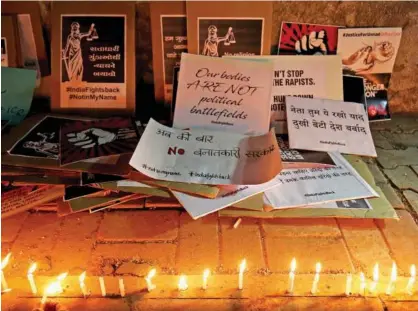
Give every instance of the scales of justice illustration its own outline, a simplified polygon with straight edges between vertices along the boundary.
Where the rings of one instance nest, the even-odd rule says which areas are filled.
[[[218,46],[221,41],[226,46],[236,43],[235,34],[234,36],[233,28],[229,27],[226,35],[222,37],[218,37],[217,33],[218,31],[217,27],[213,25],[212,25],[208,27],[208,36],[206,40],[205,41],[202,53],[202,55],[217,57],[219,56],[218,50]]]
[[[62,52],[62,59],[64,62],[67,74],[69,81],[82,81],[84,68],[83,63],[82,48],[81,50],[82,39],[86,38],[87,41],[92,41],[99,38],[96,28],[94,23],[92,23],[88,32],[86,33],[80,33],[80,24],[77,22],[73,22],[70,27],[70,34],[68,35],[65,48]]]

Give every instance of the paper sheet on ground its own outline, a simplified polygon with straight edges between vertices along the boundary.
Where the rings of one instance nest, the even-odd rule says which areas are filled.
[[[325,202],[374,197],[379,196],[373,189],[352,167],[339,153],[329,153],[336,164],[336,167],[309,169],[283,170],[279,175],[282,184],[281,184],[265,192],[265,196],[269,204],[275,209],[301,206]]]
[[[26,116],[30,109],[36,82],[36,70],[31,70],[7,67],[1,67],[1,116],[2,120],[7,120],[12,125],[20,123]]]
[[[286,97],[287,109],[289,140],[290,147],[296,149],[302,149],[320,151],[332,151],[359,155],[376,157],[377,156],[372,137],[367,116],[362,104],[320,99],[313,99],[290,97]]]
[[[285,106],[285,96],[293,96],[309,98],[323,98],[337,100],[343,100],[342,72],[341,57],[334,55],[328,55],[327,57],[299,56],[274,56],[232,57],[238,59],[271,61],[274,65],[274,73],[272,79],[271,100],[271,123],[276,129],[276,133],[287,133]]]
[[[266,134],[269,130],[270,111],[271,83],[273,72],[273,64],[269,62],[243,62],[239,60],[211,57],[182,53],[181,64],[174,116],[173,127],[182,129],[187,128],[221,129],[231,132],[256,135]]]
[[[281,170],[280,153],[273,130],[266,135],[250,137],[238,134],[201,130],[182,130],[170,128],[162,125],[151,119],[147,126],[131,159],[130,165],[147,176],[157,179],[193,183],[247,185],[264,183],[274,178]]]
[[[262,192],[275,186],[281,181],[277,177],[266,183],[257,185],[231,185],[222,189],[216,198],[212,199],[202,198],[185,194],[184,193],[172,191],[174,195],[194,220],[243,200],[247,198]]]

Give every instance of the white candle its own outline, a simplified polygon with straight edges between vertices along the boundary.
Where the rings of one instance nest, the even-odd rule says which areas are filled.
[[[84,297],[88,296],[87,295],[87,292],[86,287],[84,282],[85,280],[86,274],[85,270],[79,277],[79,283],[81,291]]]
[[[152,279],[155,275],[156,273],[156,269],[151,269],[148,274],[145,278],[145,279],[147,285],[147,289],[149,293],[150,292],[157,287],[156,286],[156,285],[152,283]]]
[[[360,272],[360,295],[365,295],[366,283],[365,276],[363,272]]]
[[[392,268],[390,281],[386,290],[386,294],[389,295],[391,295],[393,290],[394,290],[395,284],[397,277],[397,267],[395,262],[393,262]]]
[[[179,291],[184,291],[188,289],[187,279],[185,275],[181,275],[179,279],[178,286]]]
[[[8,285],[4,275],[3,270],[6,266],[8,263],[11,256],[11,253],[8,253],[5,258],[1,261],[1,267],[0,271],[1,277],[1,282],[2,288],[1,290],[2,292],[9,291]]]
[[[125,291],[124,282],[122,278],[120,278],[119,281],[119,288],[121,297],[124,297],[125,295]]]
[[[106,295],[106,291],[104,279],[103,277],[99,277],[99,282],[102,296],[105,297]]]
[[[291,262],[290,270],[289,275],[288,293],[293,293],[294,285],[295,274],[296,264],[296,260],[294,257]]]
[[[352,279],[352,274],[348,274],[346,280],[346,287],[345,294],[346,296],[350,296],[351,295]]]
[[[246,268],[246,261],[244,258],[239,266],[239,276],[238,285],[238,289],[241,290],[243,289],[243,275]]]
[[[378,263],[376,263],[373,270],[373,280],[370,287],[370,290],[372,293],[376,291],[376,289],[379,277],[379,267]]]
[[[406,291],[409,295],[413,295],[413,289],[415,281],[416,273],[416,269],[415,265],[411,265],[410,270],[410,277],[408,281],[407,288],[406,286]]]
[[[37,267],[37,264],[35,263],[33,263],[30,267],[27,275],[28,279],[31,289],[32,294],[35,295],[37,294],[37,288],[35,283],[33,274]]]
[[[208,285],[208,278],[210,274],[210,270],[209,269],[205,269],[203,273],[203,278],[202,289],[206,290]]]
[[[316,272],[314,278],[313,285],[312,283],[311,293],[314,294],[318,291],[318,285],[320,277],[321,268],[321,264],[319,262],[317,263],[316,264]]]

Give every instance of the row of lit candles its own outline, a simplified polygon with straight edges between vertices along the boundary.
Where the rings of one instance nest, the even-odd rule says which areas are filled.
[[[46,301],[48,296],[56,295],[63,292],[61,283],[67,277],[67,273],[61,273],[56,280],[47,286],[44,291],[41,302],[43,305]],[[294,289],[296,270],[296,260],[294,257],[291,262],[289,275],[288,288],[287,293],[292,294]],[[385,293],[390,296],[394,289],[397,277],[397,266],[393,262],[390,280]],[[415,265],[411,265],[410,272],[410,276],[405,290],[407,294],[412,295],[415,282],[416,273],[416,269]],[[2,270],[6,267],[11,255],[10,252],[1,263],[1,274],[2,292],[10,291]],[[318,286],[320,279],[321,265],[318,261],[316,264],[316,270],[311,289],[312,294],[318,293]],[[33,294],[37,295],[37,289],[33,274],[37,266],[35,262],[30,267],[27,276]],[[244,258],[239,265],[238,286],[239,291],[243,289],[244,279],[244,273],[246,269],[246,261]],[[373,269],[373,280],[370,286],[370,292],[375,293],[379,279],[379,265],[376,263]],[[156,269],[151,269],[145,279],[149,293],[157,287],[152,280],[156,274]],[[88,293],[85,283],[86,271],[79,276],[79,284],[82,295],[86,297]],[[347,274],[345,294],[351,296],[353,278],[352,274]],[[185,275],[181,275],[178,284],[178,290],[183,291],[188,289],[187,280]],[[202,289],[206,290],[208,287],[208,279],[210,275],[210,269],[205,269],[203,273]],[[360,272],[360,294],[365,295],[366,287],[366,281],[364,273]],[[99,282],[102,296],[106,297],[106,289],[103,277],[99,277]],[[119,277],[119,289],[121,297],[125,297],[125,288],[123,279]]]

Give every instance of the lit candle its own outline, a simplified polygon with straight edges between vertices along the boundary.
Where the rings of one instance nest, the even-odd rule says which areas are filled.
[[[410,277],[408,281],[407,288],[406,286],[406,291],[409,295],[413,295],[413,289],[415,281],[416,273],[416,268],[414,264],[410,266]]]
[[[156,285],[152,283],[152,279],[155,275],[156,273],[156,269],[151,269],[148,274],[145,278],[147,285],[148,292],[150,292],[157,287],[156,286]]]
[[[360,272],[360,295],[365,295],[366,283],[365,276],[363,272]]]
[[[122,278],[119,278],[119,288],[121,297],[124,297],[125,295],[125,289],[124,282]]]
[[[244,258],[239,266],[239,276],[238,289],[241,290],[243,289],[243,275],[246,268],[246,261]]]
[[[293,293],[294,285],[295,272],[296,266],[296,260],[294,257],[291,262],[289,276],[288,293]]]
[[[207,288],[208,282],[208,278],[210,274],[210,270],[209,269],[205,269],[203,273],[203,280],[202,289],[206,290]]]
[[[346,287],[345,294],[346,296],[350,296],[351,295],[352,279],[352,274],[348,274],[346,280]]]
[[[79,283],[81,291],[84,297],[86,297],[87,293],[86,287],[84,282],[85,280],[86,274],[85,270],[79,277]]]
[[[187,279],[185,275],[181,275],[179,279],[178,285],[178,289],[181,291],[187,290],[188,288]]]
[[[372,293],[375,292],[377,285],[377,284],[379,277],[379,267],[378,263],[376,263],[373,270],[373,280],[370,287],[370,290]]]
[[[321,269],[321,265],[319,261],[317,264],[316,262],[316,272],[314,278],[313,285],[312,283],[311,293],[314,294],[318,291],[318,286],[320,275]]]
[[[31,289],[33,295],[36,295],[37,293],[37,288],[35,283],[33,274],[37,267],[37,264],[35,263],[33,263],[30,267],[28,271],[27,278],[28,278]]]
[[[7,265],[11,256],[11,253],[8,253],[5,258],[1,261],[1,267],[0,271],[1,277],[2,292],[9,291],[8,285],[4,276],[3,270]]]
[[[106,295],[106,291],[104,279],[103,277],[99,277],[99,282],[102,296],[105,297]]]
[[[397,277],[397,267],[395,262],[393,262],[392,268],[390,281],[387,288],[386,293],[387,295],[391,295],[393,290],[395,286],[395,284]]]
[[[44,291],[44,292],[43,296],[41,300],[41,304],[45,304],[48,296],[59,294],[63,292],[62,286],[61,282],[66,278],[68,273],[63,273],[58,276],[56,281],[52,282]]]

